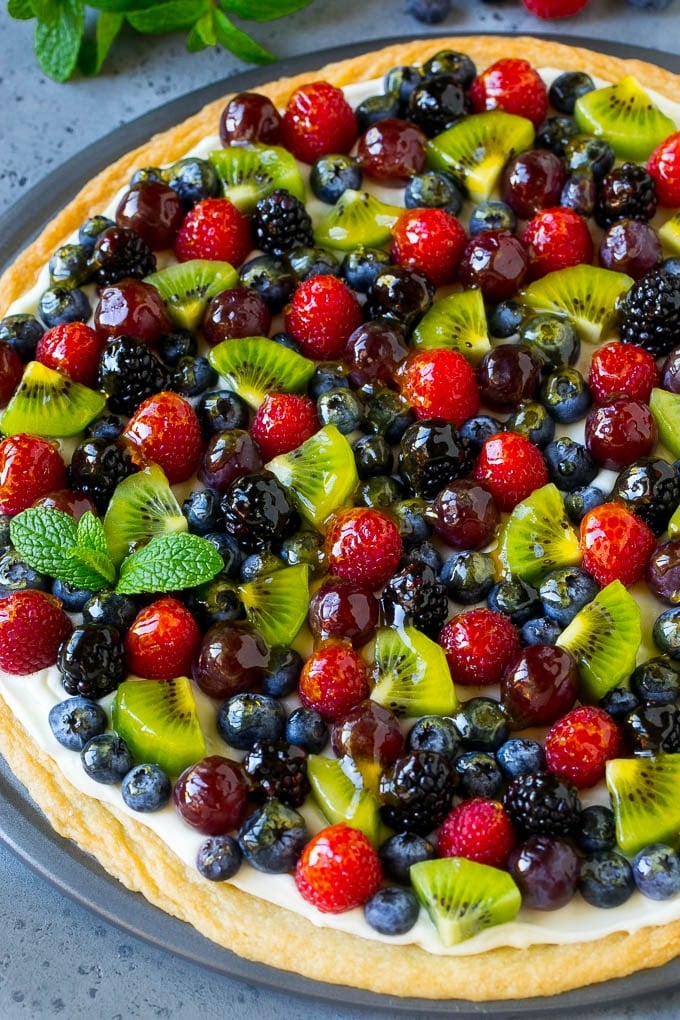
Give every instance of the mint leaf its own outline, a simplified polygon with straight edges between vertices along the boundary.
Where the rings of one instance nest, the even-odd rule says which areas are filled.
[[[35,16],[35,12],[31,0],[8,0],[8,14],[12,17],[18,20],[28,20]]]
[[[91,512],[88,511],[82,515],[77,525],[76,538],[78,546],[109,556],[109,551],[103,522]]]
[[[35,50],[40,66],[48,76],[59,82],[67,80],[76,67],[81,41],[84,35],[85,21],[84,4],[78,0],[59,0],[48,5],[40,4],[41,10],[35,31]],[[49,7],[49,11],[44,10],[45,5]]]
[[[126,19],[131,26],[136,30],[143,33],[167,33],[188,29],[207,12],[210,13],[210,0],[170,0],[161,7],[152,7],[133,13],[128,13]]]
[[[242,18],[262,22],[270,21],[293,13],[310,5],[313,0],[219,0],[219,5],[223,10],[237,15]]]
[[[103,12],[97,17],[94,36],[85,36],[82,41],[78,59],[78,67],[82,74],[93,75],[100,71],[113,43],[124,23],[125,19],[122,14]]]
[[[202,537],[188,533],[156,536],[142,549],[126,558],[121,566],[120,577],[116,590],[120,594],[158,593],[185,589],[208,581],[224,567],[222,558],[213,545]]]
[[[212,8],[196,21],[189,34],[187,41],[187,49],[191,52],[197,52],[207,47],[216,45],[217,39]]]
[[[29,508],[13,518],[10,524],[10,540],[20,557],[34,569],[54,577],[60,577],[60,569],[68,558],[68,553],[76,544],[77,529],[75,521],[66,512],[48,508]]]
[[[67,559],[60,568],[60,580],[65,581],[77,588],[98,591],[113,584],[116,578],[115,567],[107,555],[77,545],[70,550]]]
[[[262,47],[249,35],[236,27],[222,11],[214,10],[214,20],[218,42],[237,56],[246,61],[259,64],[269,63],[275,60],[275,56]]]
[[[125,14],[154,7],[161,8],[168,4],[168,0],[90,0],[88,6],[104,11]]]

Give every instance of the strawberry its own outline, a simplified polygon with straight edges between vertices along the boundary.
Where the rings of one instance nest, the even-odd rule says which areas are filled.
[[[238,267],[242,263],[253,247],[249,221],[236,207],[232,202],[225,198],[209,198],[198,202],[187,215],[175,241],[174,249],[177,259],[181,262],[196,258],[229,262]]]
[[[659,369],[653,356],[642,347],[617,341],[612,341],[593,351],[587,383],[597,403],[604,403],[617,394],[624,394],[634,399],[649,403],[652,388],[658,385]]]
[[[279,393],[268,393],[254,416],[250,431],[252,436],[256,439],[265,461],[292,450],[301,444],[318,430],[320,426],[315,403],[308,397],[295,394]]]
[[[487,110],[498,109],[527,118],[537,127],[545,119],[548,107],[548,91],[539,74],[528,61],[518,58],[502,58],[491,65],[473,81],[469,93],[473,111],[477,113]]]
[[[454,280],[467,240],[465,230],[457,218],[440,208],[419,208],[406,211],[399,219],[393,228],[392,261],[422,273],[436,286],[442,286]]]
[[[464,611],[451,618],[444,626],[437,640],[445,652],[454,682],[464,685],[485,686],[499,683],[506,667],[520,649],[519,631],[507,616],[484,607]]]
[[[311,164],[320,156],[330,153],[348,153],[356,140],[358,132],[355,113],[345,98],[342,90],[324,81],[318,81],[301,86],[292,93],[287,104],[282,123],[283,143],[299,160]]]
[[[310,278],[299,285],[284,313],[286,328],[298,343],[304,355],[320,360],[331,360],[341,357],[349,336],[361,324],[363,316],[361,306],[354,292],[341,280],[334,276],[321,274]]]
[[[501,510],[509,511],[534,491],[548,482],[548,474],[546,465],[540,450],[531,443],[529,439],[518,433],[507,432],[496,434],[487,439],[483,446],[474,469],[474,478],[490,492]]]
[[[579,788],[591,787],[604,778],[606,762],[623,754],[623,739],[621,731],[610,715],[599,707],[589,705],[577,707],[568,712],[553,724],[545,737],[544,746],[548,770],[566,777]]]
[[[363,904],[378,890],[382,881],[382,868],[377,854],[367,837],[360,831],[342,823],[324,828],[312,838],[303,851],[297,865],[295,876],[296,885],[303,898],[325,913],[340,913]]]
[[[35,500],[53,491],[66,487],[66,468],[56,443],[41,437],[20,433],[0,441],[0,513],[15,515],[32,505]]]
[[[171,391],[163,391],[149,397],[141,403],[122,433],[123,437],[135,445],[147,461],[153,461],[161,467],[171,484],[187,480],[198,468],[202,452],[202,439],[199,421],[191,404],[181,396]]]
[[[553,271],[593,261],[593,241],[586,220],[572,209],[564,207],[551,207],[539,211],[528,223],[521,238],[529,252],[531,277],[535,279]]]
[[[603,587],[616,580],[628,587],[643,578],[648,559],[656,546],[656,539],[650,528],[622,504],[613,502],[601,504],[586,513],[581,522],[580,543],[583,550],[583,566]]]
[[[59,325],[47,330],[37,343],[35,359],[48,367],[61,372],[72,380],[88,386],[96,386],[100,358],[105,346],[104,337],[100,335],[91,327],[81,322],[73,322]]]
[[[455,350],[439,348],[420,351],[410,357],[403,368],[400,381],[403,395],[411,405],[418,419],[436,417],[447,419],[459,427],[469,418],[475,416],[479,410],[480,396],[473,368],[463,355]]]
[[[516,843],[516,835],[510,818],[500,802],[478,797],[463,802],[451,810],[440,827],[437,837],[437,849],[441,857],[459,856],[498,868],[505,868],[509,856]]]
[[[343,642],[329,642],[314,651],[305,664],[301,672],[299,682],[299,696],[305,706],[316,710],[325,719],[331,721],[341,718],[360,703],[369,697],[370,687],[367,669],[363,660],[350,644]]]
[[[163,597],[141,610],[134,619],[125,637],[125,649],[127,664],[130,671],[138,676],[151,679],[167,679],[190,675],[193,657],[201,641],[201,633],[191,613],[183,604],[173,597]]]
[[[11,345],[0,339],[0,408],[6,407],[21,379],[24,367],[20,357]]]
[[[563,18],[573,16],[587,6],[590,0],[522,0],[526,9],[540,18],[548,20]]]
[[[383,512],[373,508],[357,507],[340,511],[334,515],[327,530],[325,546],[329,572],[367,586],[374,590],[383,586],[396,570],[402,555],[403,549],[399,528],[393,519]]]
[[[72,624],[58,599],[41,591],[27,589],[11,592],[0,600],[0,668],[11,674],[24,675],[55,665],[59,647],[72,631]]]
[[[656,184],[656,195],[658,203],[663,206],[672,208],[680,206],[680,131],[672,134],[656,147],[648,158],[646,167]]]

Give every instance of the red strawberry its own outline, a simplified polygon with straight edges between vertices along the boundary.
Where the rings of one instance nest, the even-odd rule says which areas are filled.
[[[396,570],[402,555],[403,549],[399,528],[391,517],[377,509],[359,507],[340,511],[334,515],[327,531],[325,544],[329,573],[352,580],[373,589],[381,588]]]
[[[494,435],[485,442],[479,455],[474,471],[474,478],[490,492],[501,510],[509,511],[534,491],[548,482],[547,468],[541,452],[525,437],[518,433],[506,432]]]
[[[398,220],[393,230],[392,259],[398,264],[423,272],[436,287],[453,281],[468,239],[463,226],[456,217],[439,208],[419,208],[407,211]]]
[[[539,74],[528,61],[518,58],[502,58],[491,65],[474,80],[470,89],[470,95],[473,111],[478,113],[487,110],[498,109],[530,119],[536,128],[545,118],[548,107],[548,91]]]
[[[167,679],[190,675],[193,657],[201,641],[201,633],[191,613],[183,604],[173,597],[163,597],[141,610],[133,621],[125,637],[125,649],[128,668],[133,673],[141,677],[153,679]]]
[[[656,546],[656,539],[650,528],[622,504],[613,502],[599,505],[586,513],[581,522],[580,542],[583,550],[583,566],[603,587],[617,579],[626,586],[632,585],[643,577],[648,559]]]
[[[312,838],[303,851],[296,868],[295,880],[302,897],[323,913],[339,913],[364,904],[378,889],[382,881],[382,870],[379,858],[367,837],[362,832],[340,822],[322,830]]]
[[[473,798],[462,803],[452,809],[440,827],[437,838],[437,846],[440,857],[450,857],[459,856],[498,868],[505,868],[510,853],[516,842],[516,835],[510,818],[503,807],[499,802],[482,798]]]
[[[529,252],[531,276],[535,279],[553,271],[592,261],[593,251],[593,242],[586,220],[572,209],[564,207],[551,207],[543,210],[534,215],[527,225],[522,236],[522,240]]]
[[[155,462],[161,467],[171,484],[187,480],[198,468],[202,452],[202,439],[199,421],[191,404],[181,396],[171,391],[163,391],[148,398],[141,404],[123,431],[123,437],[138,447],[146,460]]]
[[[22,377],[24,366],[17,352],[7,342],[0,340],[0,409],[8,404]]]
[[[0,668],[11,674],[24,675],[55,665],[59,647],[72,631],[72,623],[63,610],[58,599],[41,591],[27,589],[11,592],[0,600]]]
[[[369,697],[370,689],[367,668],[363,660],[350,644],[342,642],[329,642],[313,652],[302,669],[299,682],[299,696],[305,706],[316,710],[325,719],[331,721],[341,718],[360,703]]]
[[[0,444],[0,513],[15,515],[29,507],[39,498],[66,486],[66,469],[57,444],[40,437],[20,433],[4,439]]]
[[[198,202],[187,215],[175,241],[175,254],[180,262],[197,258],[228,262],[239,267],[253,247],[249,221],[227,198],[209,198]]]
[[[255,414],[251,427],[251,434],[256,440],[266,461],[296,448],[317,431],[320,425],[314,402],[308,397],[295,394],[279,393],[269,393],[265,398]]]
[[[584,8],[589,2],[589,0],[521,0],[528,11],[543,19],[549,20],[573,16]]]
[[[324,81],[317,81],[302,86],[294,91],[288,101],[282,122],[283,143],[298,159],[311,164],[320,156],[329,153],[348,153],[357,138],[357,125],[355,113],[340,89]]]
[[[647,170],[655,181],[657,199],[660,205],[672,208],[680,206],[680,131],[672,134],[656,147],[649,157],[647,164]]]
[[[484,607],[480,607],[459,613],[446,623],[439,634],[438,641],[445,652],[454,682],[464,685],[483,686],[499,683],[507,665],[521,648],[518,630],[508,617]]]
[[[46,331],[38,342],[36,350],[36,360],[49,367],[61,372],[69,378],[87,386],[92,386],[96,384],[100,358],[105,346],[104,338],[88,325],[79,322],[61,324]]]
[[[659,369],[653,356],[642,347],[617,341],[612,341],[595,350],[592,356],[588,379],[588,385],[596,401],[603,404],[616,394],[624,394],[631,398],[649,403],[652,388],[658,385],[659,377]]]
[[[601,708],[589,705],[577,707],[568,712],[551,726],[544,743],[547,767],[551,771],[567,777],[579,788],[591,787],[604,778],[606,761],[619,756],[623,750],[623,738],[620,730],[610,715]]]
[[[440,348],[417,352],[408,359],[401,376],[402,393],[412,406],[418,418],[441,417],[453,422],[458,428],[469,418],[477,414],[479,408],[480,396],[473,368],[463,355],[454,350]]]
[[[362,322],[362,309],[353,291],[339,278],[328,275],[317,275],[303,282],[299,285],[285,311],[286,328],[298,343],[306,356],[320,360],[329,360],[340,358],[350,335]]]

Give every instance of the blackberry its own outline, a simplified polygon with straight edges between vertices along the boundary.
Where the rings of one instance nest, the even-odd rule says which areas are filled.
[[[70,478],[71,486],[90,498],[101,512],[105,511],[115,488],[120,481],[137,470],[128,447],[119,440],[112,441],[101,438],[94,438],[81,443],[74,451],[70,467]]]
[[[283,255],[300,246],[312,247],[314,243],[311,219],[303,203],[284,189],[276,189],[269,195],[257,202],[251,220],[254,241],[257,247],[270,254]]]
[[[430,637],[436,637],[447,618],[448,610],[448,597],[446,587],[438,578],[434,570],[424,562],[412,560],[405,564],[388,582],[383,591],[382,598],[382,608],[385,621],[388,626],[402,623],[410,623]]]
[[[606,228],[621,219],[634,219],[646,222],[652,219],[657,208],[656,186],[653,178],[643,166],[627,162],[613,169],[603,177],[599,187],[595,209],[595,219],[599,226]]]
[[[127,675],[124,649],[120,631],[116,627],[85,624],[76,628],[59,649],[57,665],[62,675],[62,682],[67,693],[97,700],[114,691]]]
[[[396,832],[412,832],[425,836],[442,823],[451,807],[455,783],[454,767],[447,756],[433,751],[418,750],[401,757],[387,767],[380,777],[379,794],[382,802],[380,813],[385,823]]]
[[[431,500],[450,482],[465,475],[471,466],[471,456],[469,447],[452,423],[438,418],[419,420],[407,428],[403,435],[400,446],[400,472],[405,481],[417,495]]]
[[[222,499],[222,507],[225,517],[225,530],[235,538],[243,549],[252,552],[261,551],[293,534],[299,526],[299,516],[293,507],[285,490],[273,475],[266,473],[258,473],[238,479],[232,483]]]
[[[680,479],[672,464],[662,458],[646,458],[635,462],[622,470],[615,481],[611,494],[611,498],[626,505],[635,515],[642,519],[658,537],[666,530],[669,521],[680,501]]]
[[[130,336],[120,336],[114,338],[107,344],[100,361],[98,377],[98,386],[107,396],[109,409],[116,413],[132,416],[140,404],[149,396],[168,388],[171,373],[154,354],[147,343]]]
[[[631,287],[621,302],[621,317],[620,332],[622,341],[641,346],[656,358],[665,356],[675,347],[680,330],[680,278],[665,269],[657,268],[646,274]]]
[[[129,277],[140,279],[156,271],[156,259],[150,247],[134,230],[126,227],[112,226],[105,230],[96,240],[92,254],[92,264],[95,268],[94,277],[97,283],[107,285]]]
[[[634,756],[654,756],[664,752],[669,753],[680,753],[680,711],[675,704],[642,704],[626,716],[623,723],[623,730],[626,744]]]
[[[243,762],[244,768],[253,783],[250,797],[259,802],[273,797],[290,807],[296,808],[302,805],[311,789],[306,770],[307,755],[300,747],[281,741],[276,742],[258,741],[246,755]]]
[[[526,834],[569,835],[578,824],[581,808],[576,787],[568,780],[546,771],[519,776],[510,783],[503,798],[503,803],[517,829]]]

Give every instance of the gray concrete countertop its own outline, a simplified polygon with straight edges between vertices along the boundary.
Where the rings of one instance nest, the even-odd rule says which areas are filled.
[[[246,1017],[313,1019],[321,1013],[330,1020],[361,1020],[371,1012],[343,1005],[340,991],[337,1005],[325,1006],[223,976],[173,956],[109,924],[53,887],[0,843],[0,1019],[63,1017],[109,1020],[158,1017],[167,1020],[239,1020]],[[8,208],[66,160],[94,144],[112,130],[174,98],[247,68],[231,54],[216,50],[191,55],[186,51],[184,36],[144,37],[126,33],[116,44],[101,75],[57,85],[42,74],[32,55],[32,25],[10,19],[3,3],[0,15],[0,213]],[[516,0],[484,4],[481,0],[454,0],[454,9],[445,25],[432,29],[419,25],[405,13],[405,0],[315,0],[311,7],[281,22],[258,26],[250,22],[259,41],[282,58],[318,51],[333,45],[442,32],[560,32],[566,39],[612,40],[680,54],[680,2],[661,12],[640,11],[621,0],[595,0],[576,18],[554,23],[541,22],[526,12]],[[581,1016],[601,1020],[675,1020],[680,1014],[680,990],[639,1001],[626,1001],[612,1007],[579,1009]]]

